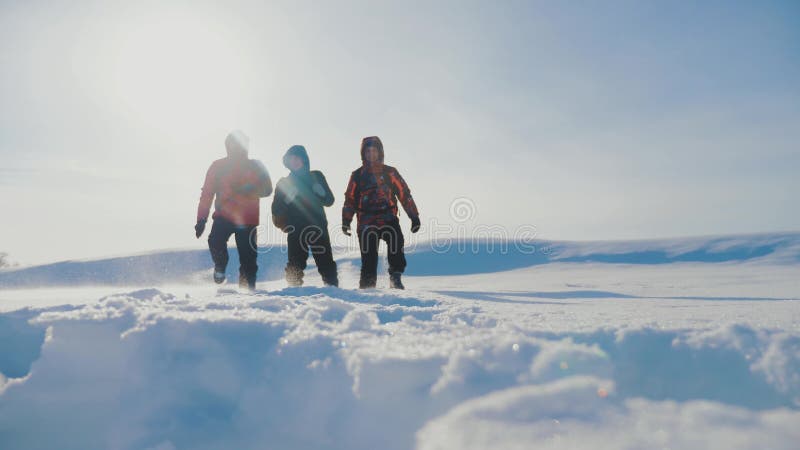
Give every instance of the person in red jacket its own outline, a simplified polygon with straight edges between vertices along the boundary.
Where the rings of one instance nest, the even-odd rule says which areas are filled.
[[[345,195],[345,199],[342,214],[342,229],[345,235],[350,235],[353,216],[357,215],[358,223],[357,232],[361,254],[361,270],[359,287],[363,289],[376,287],[378,248],[380,240],[386,241],[387,246],[390,280],[390,287],[404,289],[401,278],[406,266],[406,260],[404,254],[404,239],[399,223],[397,201],[399,201],[412,223],[411,230],[415,234],[420,228],[419,213],[408,186],[395,168],[384,164],[384,149],[381,141],[376,135],[362,139],[361,150],[362,166],[352,172]]]
[[[227,157],[214,161],[208,169],[197,210],[196,237],[199,238],[204,232],[212,201],[216,197],[212,228],[208,238],[208,243],[214,266],[214,281],[219,284],[225,281],[225,272],[229,259],[227,243],[232,233],[235,238],[240,263],[239,274],[239,286],[251,289],[255,288],[257,269],[257,233],[256,228],[259,224],[259,206],[260,198],[269,196],[272,192],[272,184],[269,174],[261,162],[248,158],[249,139],[240,131],[234,131],[228,135],[225,141]]]

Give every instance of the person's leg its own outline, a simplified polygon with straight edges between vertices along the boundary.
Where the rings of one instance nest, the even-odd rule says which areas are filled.
[[[318,232],[318,238],[312,243],[310,243],[309,247],[314,258],[318,271],[322,277],[324,284],[331,286],[338,286],[338,275],[337,266],[332,256],[332,251],[329,234],[327,229],[320,228]]]
[[[390,288],[401,289],[405,289],[401,280],[402,274],[406,266],[406,260],[404,254],[404,240],[402,232],[398,222],[394,222],[386,225],[382,230],[381,238],[387,242],[387,253],[389,266],[390,284]]]
[[[209,248],[216,272],[225,273],[229,258],[227,244],[231,234],[233,233],[233,228],[231,223],[224,219],[214,219],[212,228],[209,234],[208,241]]]
[[[294,229],[287,234],[287,241],[288,259],[285,271],[286,280],[289,286],[301,286],[303,282],[304,271],[307,265],[308,251],[307,247],[304,242],[303,229]]]
[[[404,252],[404,237],[399,222],[393,222],[382,228],[381,238],[386,241],[389,270],[390,275],[396,273],[403,274],[407,264]]]
[[[359,232],[359,242],[361,254],[361,273],[359,287],[363,289],[375,287],[377,278],[378,246],[379,240],[378,229],[374,227],[366,227]]]
[[[240,263],[240,274],[239,283],[240,287],[246,287],[250,289],[255,289],[256,276],[258,268],[257,261],[257,231],[255,226],[245,226],[236,228],[235,237]]]

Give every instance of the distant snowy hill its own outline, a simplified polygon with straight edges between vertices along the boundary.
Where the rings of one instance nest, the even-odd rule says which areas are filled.
[[[800,233],[774,233],[749,235],[654,240],[577,242],[561,241],[538,241],[523,243],[490,240],[452,241],[442,244],[422,242],[408,252],[409,266],[407,274],[413,276],[459,275],[498,272],[556,262],[567,263],[664,264],[682,262],[734,262],[757,261],[785,264],[800,263]],[[97,285],[137,286],[170,283],[184,283],[207,278],[212,265],[207,249],[178,250],[94,260],[61,262],[12,270],[0,271],[0,289],[7,288]],[[274,246],[258,255],[259,281],[268,281],[282,278],[286,257],[286,246]],[[235,248],[230,248],[231,259],[228,269],[228,279],[235,279],[238,268],[238,256]],[[353,253],[339,253],[339,263],[356,262]]]

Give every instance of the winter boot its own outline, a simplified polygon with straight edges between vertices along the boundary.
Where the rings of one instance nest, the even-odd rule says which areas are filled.
[[[220,284],[224,283],[226,279],[226,275],[224,271],[219,271],[215,270],[213,274],[213,279],[216,284]]]
[[[376,286],[376,278],[368,278],[362,277],[359,282],[359,289],[368,289],[375,288]]]
[[[325,276],[327,277],[323,277],[323,281],[326,286],[338,287],[338,276],[334,276],[330,277],[331,276]]]
[[[298,287],[304,285],[304,271],[297,267],[289,265],[285,268],[285,276],[288,286],[293,287]]]
[[[240,274],[239,281],[239,288],[244,290],[255,291],[255,276],[247,274]]]
[[[395,289],[399,289],[403,290],[404,286],[401,280],[401,275],[403,275],[399,272],[395,272],[390,274],[390,288]]]

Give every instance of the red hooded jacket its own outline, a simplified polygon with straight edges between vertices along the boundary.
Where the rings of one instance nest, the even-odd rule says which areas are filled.
[[[212,201],[216,195],[215,208],[213,219],[223,218],[237,225],[245,225],[254,226],[259,224],[260,209],[259,208],[260,198],[269,196],[272,192],[272,183],[269,175],[263,164],[256,160],[248,159],[246,148],[233,146],[228,146],[228,157],[214,161],[209,168],[203,185],[197,212],[197,222],[207,220]]]

